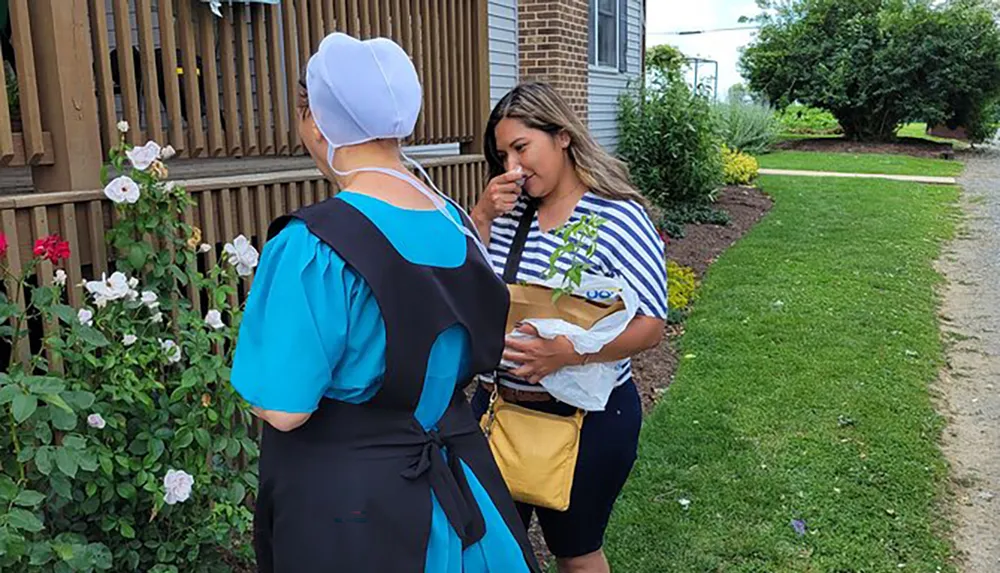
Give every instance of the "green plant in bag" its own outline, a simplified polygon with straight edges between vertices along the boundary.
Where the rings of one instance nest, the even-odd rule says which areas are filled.
[[[556,235],[561,239],[561,243],[549,257],[549,267],[546,273],[546,280],[550,279],[561,273],[563,277],[562,285],[554,290],[552,299],[554,304],[562,296],[572,294],[581,283],[583,275],[593,266],[589,262],[596,252],[599,228],[604,224],[605,220],[597,215],[587,214],[575,221],[571,221],[556,231]],[[564,254],[570,254],[571,263],[565,272],[560,271],[557,264]]]

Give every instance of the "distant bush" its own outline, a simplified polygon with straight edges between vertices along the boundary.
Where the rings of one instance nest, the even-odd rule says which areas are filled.
[[[828,111],[799,104],[791,104],[777,115],[781,130],[785,133],[822,135],[831,134],[841,134],[842,130],[836,118]]]
[[[647,87],[625,93],[621,98],[619,113],[620,137],[618,145],[618,155],[629,164],[633,181],[653,203],[667,210],[678,204],[705,205],[712,201],[718,188],[723,184],[723,174],[718,121],[707,98],[697,95],[682,81],[655,82]]]
[[[746,103],[734,103],[719,103],[714,106],[720,125],[724,142],[731,148],[753,155],[759,155],[768,151],[775,141],[780,130],[781,126],[773,109],[764,104]]]
[[[731,149],[727,146],[723,146],[723,159],[725,183],[728,185],[751,185],[757,178],[759,174],[759,165],[757,160],[749,154]]]

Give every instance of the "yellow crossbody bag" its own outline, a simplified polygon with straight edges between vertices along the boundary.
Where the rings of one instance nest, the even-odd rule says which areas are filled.
[[[571,416],[563,416],[533,410],[502,400],[495,385],[487,411],[480,420],[481,427],[489,442],[494,458],[515,501],[564,512],[568,508],[579,449],[580,434],[585,412],[579,409]]]

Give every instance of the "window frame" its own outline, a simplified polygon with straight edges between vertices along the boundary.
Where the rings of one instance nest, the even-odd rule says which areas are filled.
[[[600,10],[600,0],[590,0],[591,15],[589,25],[591,29],[590,64],[594,67],[603,71],[609,71],[620,72],[621,50],[622,40],[621,19],[622,3],[628,0],[614,0],[614,11],[612,15],[616,32],[613,57],[610,63],[602,63],[600,57],[600,28],[599,24],[601,15]]]

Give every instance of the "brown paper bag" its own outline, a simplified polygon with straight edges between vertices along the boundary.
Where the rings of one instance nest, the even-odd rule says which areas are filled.
[[[552,300],[553,290],[543,286],[532,285],[508,284],[511,301],[507,324],[507,332],[510,333],[518,323],[526,319],[547,319],[552,318],[561,319],[586,329],[590,329],[600,320],[614,313],[625,309],[624,303],[620,298],[609,304],[602,304],[574,295],[563,295],[554,304]]]

